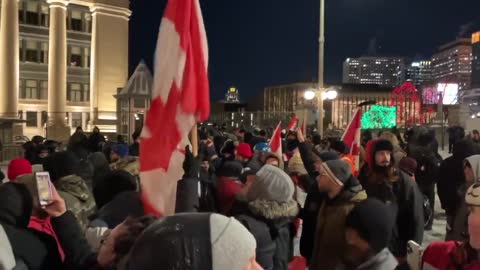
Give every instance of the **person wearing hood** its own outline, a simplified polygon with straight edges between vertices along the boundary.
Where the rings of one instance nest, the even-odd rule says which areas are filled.
[[[465,184],[464,165],[464,161],[466,158],[480,153],[477,149],[476,145],[470,140],[462,140],[453,146],[453,155],[442,161],[439,169],[437,187],[438,196],[440,200],[442,209],[444,209],[447,217],[446,240],[461,240],[458,235],[454,238],[452,231],[454,224],[455,217],[462,204],[463,199],[461,189]]]
[[[69,151],[75,151],[73,152],[82,151],[88,151],[88,139],[83,130],[81,126],[77,127],[74,133],[70,138],[67,147]]]
[[[93,172],[92,181],[92,189],[95,190],[96,186],[102,183],[104,179],[105,175],[106,175],[111,171],[110,168],[109,163],[105,155],[101,152],[97,152],[89,155],[88,158],[89,163],[92,165]]]
[[[466,192],[469,187],[475,183],[478,183],[480,180],[480,155],[474,155],[465,159],[463,166],[465,179],[465,183],[456,191],[458,197],[460,198],[465,197]],[[452,230],[448,233],[448,240],[459,241],[463,241],[468,239],[468,233],[467,222],[469,209],[467,204],[463,201],[459,206],[454,219],[453,224]]]
[[[50,215],[52,224],[65,253],[65,268],[71,270],[96,269],[122,269],[121,266],[131,249],[135,241],[144,230],[157,219],[152,216],[144,216],[137,218],[128,218],[124,221],[103,235],[98,252],[93,252],[85,237],[80,225],[72,212],[67,210],[65,202],[54,187],[52,187],[52,202],[43,209]]]
[[[466,270],[476,270],[480,269],[480,261],[479,257],[480,249],[480,185],[477,183],[469,187],[469,188],[465,195],[465,204],[469,207],[469,212],[467,221],[468,231],[468,237],[462,241],[458,241],[436,242],[429,245],[423,253],[422,262],[423,269],[440,270],[455,270],[459,269]]]
[[[388,248],[395,219],[385,204],[378,200],[374,199],[367,199],[356,206],[348,215],[346,221],[346,230],[345,234],[346,242],[346,249],[344,253],[343,266],[341,269],[350,270],[394,270],[399,264]]]
[[[423,197],[414,181],[407,174],[395,168],[393,154],[394,146],[387,140],[380,139],[373,141],[370,148],[367,146],[370,151],[367,166],[360,178],[361,183],[370,198],[376,198],[387,204],[393,214],[394,213],[396,222],[393,231],[391,242],[389,248],[396,257],[402,260],[406,257],[408,241],[412,240],[419,244],[422,244],[424,230]]]
[[[43,165],[45,171],[49,172],[51,180],[66,203],[67,207],[75,216],[77,218],[83,229],[85,229],[89,221],[87,218],[95,212],[96,208],[94,197],[88,188],[85,182],[82,178],[75,174],[78,170],[79,161],[72,152],[58,152],[46,158]]]
[[[246,143],[241,143],[236,147],[235,154],[235,159],[242,163],[243,167],[244,167],[243,170],[241,179],[243,183],[247,182],[252,181],[256,173],[260,170],[261,166],[258,161],[253,158],[254,157],[252,151],[250,144]]]
[[[220,214],[226,214],[230,212],[232,207],[235,202],[235,199],[242,189],[243,185],[240,179],[242,172],[243,168],[240,162],[235,160],[224,162],[223,166],[216,172],[217,178],[217,188],[216,193],[219,209]]]
[[[351,169],[349,165],[343,161],[338,159],[319,163],[319,176],[316,178],[319,191],[325,195],[318,212],[314,241],[314,247],[310,264],[309,269],[318,269],[333,270],[340,266],[343,253],[346,247],[345,230],[346,217],[356,205],[367,198],[367,195],[358,181],[351,173]]]
[[[255,259],[256,241],[250,232],[235,219],[216,214],[204,213],[186,213],[162,218],[150,226],[137,240],[125,264],[123,269],[128,270],[186,269],[237,270],[262,270]]]
[[[112,147],[110,157],[110,163],[111,161],[110,168],[112,170],[123,170],[129,173],[135,177],[139,178],[140,170],[139,158],[137,157],[130,156],[128,146],[125,144],[117,144]]]
[[[10,181],[14,181],[19,177],[26,174],[31,174],[32,172],[32,167],[30,163],[27,159],[22,158],[18,158],[10,161],[7,170],[8,178]]]
[[[88,146],[91,153],[98,152],[102,150],[102,143],[105,143],[105,139],[104,135],[100,132],[100,129],[96,126],[95,126],[91,135],[89,136],[88,141]]]
[[[28,228],[29,223],[33,208],[33,199],[32,195],[26,186],[20,183],[5,183],[0,186],[0,224],[3,228],[11,246],[18,269],[40,270],[63,269],[62,263],[55,240],[50,235]],[[0,246],[5,245],[5,242],[1,241]],[[20,267],[22,264],[25,268]]]
[[[297,216],[299,212],[299,207],[297,203],[293,198],[294,190],[294,186],[293,182],[287,174],[282,170],[276,167],[269,165],[264,165],[261,170],[257,173],[256,178],[249,188],[242,204],[236,204],[236,209],[232,209],[232,215],[244,225],[254,236],[258,245],[256,255],[258,263],[265,269],[287,270],[289,261],[293,256],[294,220]]]

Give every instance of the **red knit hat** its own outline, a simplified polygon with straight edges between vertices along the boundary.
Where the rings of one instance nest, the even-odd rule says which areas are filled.
[[[17,177],[26,174],[31,174],[32,172],[32,167],[30,163],[27,159],[22,158],[19,158],[11,160],[8,166],[8,177],[10,181],[14,181]]]
[[[249,144],[245,143],[241,143],[236,147],[237,155],[239,155],[243,157],[248,159],[252,157],[252,150]]]

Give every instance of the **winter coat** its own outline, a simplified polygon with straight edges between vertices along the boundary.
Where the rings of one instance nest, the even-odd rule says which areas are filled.
[[[76,132],[70,137],[68,145],[68,149],[72,151],[78,151],[82,149],[84,150],[88,150],[88,139],[86,135],[82,132]]]
[[[138,157],[139,156],[140,148],[140,144],[137,142],[135,142],[129,146],[129,155]]]
[[[31,229],[27,228],[33,208],[33,202],[31,193],[24,184],[14,183],[8,183],[0,185],[0,224],[3,228],[10,244],[16,262],[25,264],[29,270],[46,269],[44,270],[55,269],[64,269],[60,258],[55,240],[50,236],[44,233]],[[1,241],[0,246],[4,246],[5,242]]]
[[[382,184],[370,183],[367,177],[362,179],[361,183],[370,198],[376,198],[387,204],[396,217],[396,221],[389,248],[396,257],[405,257],[407,250],[407,244],[410,239],[420,244],[422,243],[424,230],[423,197],[420,191],[414,180],[404,173],[397,171],[397,178],[395,181],[385,179]]]
[[[468,157],[480,153],[474,143],[468,140],[463,140],[454,145],[452,156],[445,159],[441,164],[439,170],[439,175],[437,185],[438,194],[442,207],[446,212],[448,216],[455,216],[455,214],[464,200],[464,197],[460,194],[458,192],[461,186],[464,185],[465,181],[463,169],[463,161]]]
[[[300,254],[308,260],[306,261],[310,261],[313,252],[316,227],[316,224],[318,216],[318,212],[322,204],[326,197],[326,194],[319,191],[317,186],[313,185],[306,198],[305,204],[303,208],[300,213],[300,217],[302,220],[302,232],[300,240]]]
[[[98,152],[102,150],[102,146],[100,144],[103,142],[105,142],[105,137],[100,133],[92,133],[88,139],[88,143],[90,152]]]
[[[239,193],[243,186],[241,182],[233,178],[225,177],[221,176],[217,178],[217,194],[216,194],[220,209],[220,213],[225,214],[229,213],[235,200],[236,195]]]
[[[453,224],[451,231],[447,231],[446,240],[461,241],[468,240],[468,207],[463,199],[460,205],[456,212]],[[466,158],[465,160],[468,160],[472,168],[473,174],[475,181],[480,181],[480,156],[477,155]],[[471,183],[466,183],[457,190],[457,195],[461,198],[465,198],[466,191],[467,191]]]
[[[397,269],[398,264],[397,260],[389,250],[388,248],[385,248],[362,264],[355,268],[355,270],[393,270]],[[345,269],[341,267],[336,270],[342,270]]]
[[[178,181],[177,186],[176,205],[175,209],[175,213],[181,213],[198,212],[199,202],[199,179],[194,177],[184,177],[182,180]]]
[[[256,253],[257,261],[264,269],[287,270],[289,261],[293,256],[293,239],[295,235],[294,224],[293,222],[299,211],[298,205],[295,201],[291,200],[285,203],[279,203],[274,201],[257,200],[246,203],[246,209],[238,211],[236,211],[235,218],[241,222],[253,235],[257,242],[257,251]]]
[[[470,247],[468,243],[457,242],[453,241],[449,241],[445,242],[438,242],[430,244],[424,252],[422,259],[422,266],[424,270],[455,270],[459,269],[466,270],[480,270],[480,262],[478,259],[477,251]]]
[[[87,187],[83,179],[76,175],[69,175],[57,180],[54,184],[59,194],[65,201],[68,210],[72,211],[75,216],[83,229],[85,229],[88,224],[88,217],[93,214],[96,210],[96,206],[94,198],[92,194]]]
[[[138,157],[128,156],[126,157],[118,160],[110,165],[110,169],[113,170],[122,170],[126,171],[132,175],[136,177],[139,177],[140,171],[140,165]]]
[[[319,210],[317,220],[316,230],[314,240],[314,248],[309,269],[319,269],[332,270],[337,268],[340,264],[342,255],[345,250],[346,242],[345,238],[346,222],[346,218],[355,205],[367,198],[366,191],[357,188],[353,189],[345,189],[336,197],[332,199],[326,197]]]
[[[417,167],[415,173],[415,180],[419,187],[423,190],[431,190],[437,181],[438,177],[439,168],[442,160],[438,158],[433,150],[428,146],[420,146],[412,147],[409,156],[417,161]]]
[[[8,237],[5,232],[5,231],[1,225],[0,226],[0,243],[2,243],[0,246],[0,269],[4,270],[5,269],[13,269],[16,265],[16,263],[12,248],[9,241]]]
[[[106,204],[94,214],[95,215],[90,216],[90,220],[100,220],[106,223],[107,227],[111,230],[121,223],[128,217],[136,218],[145,215],[139,192],[130,191],[126,191],[119,194],[115,196],[113,200]]]
[[[58,251],[62,261],[64,260],[65,256],[63,250],[56,234],[51,224],[51,220],[50,217],[48,217],[44,219],[38,217],[32,216],[31,215],[30,220],[28,227],[51,236],[56,242],[58,249]]]
[[[68,211],[61,216],[51,219],[52,225],[65,252],[65,268],[71,270],[85,270],[96,269],[97,265],[97,254],[91,251],[91,249],[86,239],[85,239],[83,231],[78,222],[75,216],[71,211]]]

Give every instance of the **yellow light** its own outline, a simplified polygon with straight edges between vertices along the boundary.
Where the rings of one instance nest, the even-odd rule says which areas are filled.
[[[236,88],[232,87],[230,88],[230,92],[232,92],[232,93],[236,92]]]
[[[480,32],[475,32],[477,33],[473,33],[472,36],[472,44],[479,43],[480,41]]]

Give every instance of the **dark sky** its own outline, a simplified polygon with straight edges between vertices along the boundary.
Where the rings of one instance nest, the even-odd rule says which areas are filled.
[[[246,101],[260,93],[265,86],[302,81],[314,81],[317,77],[318,63],[319,0],[201,0],[208,40],[210,57],[209,70],[212,101],[221,99],[230,85],[238,87],[242,100]],[[379,55],[391,55],[415,58],[430,57],[437,47],[461,35],[467,36],[472,32],[480,29],[480,0],[326,0],[326,83],[341,83],[342,63],[346,57],[357,57],[375,51]],[[131,0],[132,16],[130,22],[130,73],[142,58],[151,66],[161,17],[167,0]]]

